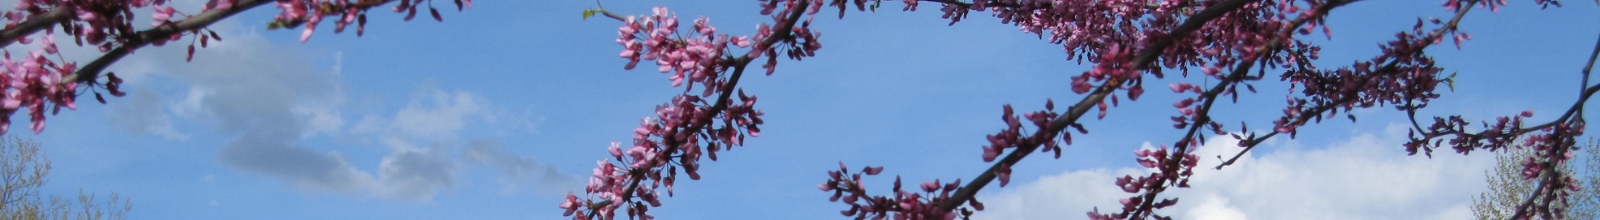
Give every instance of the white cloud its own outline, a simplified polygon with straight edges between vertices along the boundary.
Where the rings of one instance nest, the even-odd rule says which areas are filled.
[[[1002,189],[998,195],[979,195],[979,201],[985,203],[986,209],[978,213],[977,219],[1061,219],[1065,217],[1069,219],[1082,218],[1095,207],[1105,210],[1120,208],[1120,206],[1115,206],[1117,199],[1129,196],[1111,183],[1115,181],[1111,171],[1103,169],[1088,170],[1068,172],[1052,176],[1041,177],[1038,181]],[[1120,176],[1124,174],[1135,174],[1137,170],[1124,168],[1114,172]]]
[[[393,147],[407,148],[411,142],[436,143],[459,142],[462,138],[460,134],[471,124],[483,126],[496,126],[505,129],[487,129],[491,130],[503,130],[525,128],[532,129],[526,116],[509,113],[489,104],[487,100],[473,93],[462,91],[446,91],[435,89],[424,89],[409,100],[406,106],[388,117],[377,114],[368,114],[351,126],[349,132],[357,134],[378,136],[380,141]]]
[[[1228,198],[1213,194],[1203,196],[1197,206],[1193,207],[1183,214],[1195,220],[1245,220],[1249,219],[1246,214],[1237,207],[1231,204]]]
[[[456,138],[456,134],[467,125],[469,117],[476,116],[482,120],[483,107],[479,105],[481,99],[469,93],[463,92],[456,92],[452,93],[436,90],[414,99],[403,109],[396,113],[393,122],[393,129],[401,135],[437,140],[452,140]],[[422,104],[428,102],[433,104]]]
[[[1400,144],[1404,142],[1404,128],[1393,125],[1385,134],[1364,134],[1329,146],[1312,149],[1275,144],[1259,147],[1276,151],[1260,156],[1249,152],[1233,165],[1220,170],[1209,169],[1222,162],[1215,156],[1230,157],[1241,149],[1235,146],[1237,140],[1225,137],[1214,137],[1196,152],[1202,160],[1191,182],[1192,188],[1175,190],[1163,195],[1180,197],[1179,205],[1157,212],[1185,219],[1469,219],[1471,199],[1485,188],[1483,172],[1494,163],[1492,156],[1483,153],[1467,156],[1445,153],[1430,159],[1423,156],[1407,156]],[[1103,213],[1121,209],[1115,201],[1134,195],[1120,192],[1112,178],[1131,173],[1136,177],[1144,173],[1125,168],[1114,173],[1103,169],[1086,171],[1074,171],[1024,184],[1017,188],[979,196],[990,209],[979,214],[982,219],[1054,219],[1082,216],[1096,205]]]

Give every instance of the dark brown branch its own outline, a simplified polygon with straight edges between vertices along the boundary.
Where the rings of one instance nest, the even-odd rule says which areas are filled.
[[[137,32],[134,38],[130,39],[68,76],[63,79],[63,83],[78,83],[93,84],[95,79],[105,68],[139,48],[148,45],[153,39],[165,38],[186,31],[202,28],[222,19],[258,6],[275,1],[269,0],[240,0],[232,7],[224,9],[217,9],[198,14],[175,23],[167,24]]]
[[[53,25],[71,18],[72,12],[71,7],[57,7],[45,13],[32,16],[15,26],[0,30],[0,48],[7,47],[21,38],[47,28]]]
[[[64,77],[63,82],[70,83],[80,83],[93,84],[95,79],[105,68],[139,48],[146,46],[154,40],[168,37],[186,31],[191,31],[208,26],[216,22],[234,15],[268,3],[275,2],[275,0],[238,0],[232,7],[221,9],[216,9],[197,14],[175,23],[170,23],[137,32],[134,38],[128,40],[75,72],[71,75]],[[395,0],[372,0],[363,2],[356,7],[369,7],[384,4]]]
[[[1134,61],[1132,67],[1140,69],[1150,68],[1158,55],[1175,41],[1178,37],[1186,36],[1211,20],[1241,7],[1254,0],[1229,0],[1209,7],[1193,16],[1171,32],[1171,38],[1166,38],[1146,47]],[[1020,146],[1003,158],[959,190],[947,200],[938,206],[942,210],[948,212],[971,200],[976,193],[997,177],[997,173],[1004,167],[1014,164],[1038,149],[1039,145]],[[1068,109],[1067,113],[1055,119],[1048,127],[1042,128],[1031,136],[1037,137],[1060,132],[1086,114],[1091,107],[1100,102],[1123,84],[1125,79],[1111,78],[1097,88],[1090,94]]]

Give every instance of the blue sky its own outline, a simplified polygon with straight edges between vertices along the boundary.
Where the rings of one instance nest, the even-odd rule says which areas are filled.
[[[424,18],[401,23],[399,13],[373,12],[364,37],[320,31],[307,43],[298,42],[299,31],[265,30],[276,9],[260,8],[212,26],[225,39],[197,52],[194,62],[184,62],[182,47],[146,48],[109,69],[129,79],[130,95],[102,105],[85,100],[78,109],[53,116],[44,134],[13,133],[40,142],[55,164],[47,194],[116,192],[133,199],[132,219],[559,219],[558,201],[567,191],[581,192],[590,171],[612,141],[627,141],[638,121],[682,89],[649,68],[625,71],[614,40],[617,22],[606,19],[579,20],[579,12],[595,5],[590,1],[479,1],[465,12],[445,12],[442,24]],[[682,182],[654,213],[662,219],[828,219],[845,207],[815,188],[840,161],[855,166],[887,166],[885,174],[903,176],[907,181],[969,179],[989,165],[979,158],[984,135],[1002,128],[995,117],[1008,102],[1027,112],[1042,108],[1045,99],[1078,100],[1065,85],[1087,67],[1065,59],[1058,47],[978,13],[951,27],[930,4],[918,12],[900,12],[892,0],[878,13],[850,12],[842,21],[824,12],[813,25],[825,46],[814,59],[782,62],[773,76],[748,77],[739,85],[762,100],[756,107],[766,112],[762,135],[704,165],[702,180]],[[1193,219],[1457,219],[1469,217],[1470,198],[1484,190],[1483,171],[1493,164],[1489,155],[1404,156],[1404,113],[1383,108],[1357,111],[1358,124],[1339,119],[1303,128],[1298,139],[1275,139],[1232,168],[1198,173],[1194,189],[1178,191],[1184,202],[1162,213]],[[1583,0],[1542,11],[1528,1],[1517,1],[1495,13],[1474,10],[1461,27],[1475,38],[1458,51],[1447,44],[1429,50],[1448,71],[1460,71],[1456,90],[1431,104],[1425,115],[1462,114],[1476,122],[1533,108],[1536,120],[1550,120],[1576,96],[1578,73],[1600,30],[1595,6]],[[1182,133],[1170,127],[1171,103],[1179,98],[1159,89],[1137,102],[1124,102],[1104,119],[1087,121],[1089,135],[1078,135],[1061,160],[1035,156],[1017,165],[1011,187],[986,189],[980,196],[991,208],[981,219],[1036,219],[1077,218],[1094,206],[1108,208],[1127,195],[1116,190],[1110,178],[1135,172],[1132,151],[1144,146],[1175,141]],[[1332,40],[1323,40],[1322,67],[1370,58],[1394,32],[1408,30],[1417,17],[1448,16],[1436,1],[1362,1],[1334,11]],[[625,0],[604,2],[608,10],[621,14],[646,14],[654,6],[667,5],[685,21],[705,15],[724,33],[749,33],[762,18],[754,2]],[[1278,113],[1287,88],[1268,81],[1238,104],[1218,107],[1217,120],[1233,125],[1242,120],[1263,129]],[[1237,150],[1219,137],[1200,150],[1204,165]],[[99,54],[92,50],[67,48],[63,56],[83,62]],[[1173,78],[1152,81],[1153,85],[1200,80]],[[893,175],[873,180],[886,192]],[[200,0],[175,1],[193,12]],[[14,53],[30,46],[11,46]]]

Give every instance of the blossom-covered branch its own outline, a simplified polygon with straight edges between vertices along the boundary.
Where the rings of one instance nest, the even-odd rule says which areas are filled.
[[[194,31],[231,16],[258,6],[264,5],[275,0],[241,0],[233,6],[204,12],[175,23],[167,23],[153,28],[138,32],[129,37],[122,39],[122,43],[70,75],[63,78],[63,82],[74,82],[94,85],[94,80],[105,68],[137,49],[155,42],[163,42],[171,40],[176,35],[188,31]]]
[[[1106,97],[1128,80],[1136,80],[1138,72],[1154,68],[1150,66],[1167,47],[1172,46],[1178,38],[1160,38],[1143,48],[1137,58],[1130,60],[1123,54],[1130,49],[1111,46],[1112,53],[1102,53],[1101,64],[1089,73],[1074,79],[1074,88],[1080,87],[1082,77],[1097,75],[1093,72],[1111,76],[1123,75],[1119,77],[1105,78],[1105,82],[1073,106],[1064,114],[1039,124],[1046,125],[1029,137],[1016,137],[1012,140],[993,141],[997,138],[991,138],[992,144],[985,149],[997,152],[1009,145],[1019,148],[1009,154],[956,193],[951,200],[939,205],[942,210],[950,210],[960,205],[962,201],[968,200],[993,179],[1001,177],[1002,187],[1009,176],[1009,167],[1018,162],[1039,147],[1048,145],[1058,152],[1062,150],[1054,144],[1054,137],[1070,125],[1077,126],[1077,120],[1087,113],[1091,106],[1100,106],[1102,118],[1104,114]],[[1230,0],[1207,6],[1204,10],[1191,16],[1178,27],[1169,32],[1167,36],[1186,36],[1199,29],[1208,22],[1240,8],[1251,2],[1246,0]],[[1128,93],[1129,99],[1137,99],[1143,90],[1133,86]],[[1000,136],[1014,133],[1017,126],[1002,132]],[[1065,134],[1064,139],[1070,144],[1070,134]],[[1129,62],[1125,66],[1117,61]],[[986,156],[986,161],[993,158]]]
[[[1540,186],[1519,208],[1515,218],[1531,217],[1532,213],[1548,218],[1561,218],[1551,204],[1565,201],[1570,190],[1575,190],[1572,179],[1550,170],[1569,159],[1575,137],[1582,134],[1581,108],[1591,95],[1600,90],[1600,86],[1586,85],[1571,108],[1559,118],[1539,125],[1525,126],[1523,120],[1533,115],[1531,110],[1518,115],[1498,118],[1497,122],[1486,122],[1482,132],[1466,132],[1467,121],[1459,116],[1435,117],[1434,124],[1425,128],[1416,122],[1416,112],[1439,95],[1432,92],[1443,79],[1437,78],[1441,69],[1433,65],[1433,60],[1421,53],[1427,46],[1440,43],[1448,34],[1458,46],[1471,36],[1456,30],[1460,20],[1475,6],[1496,9],[1504,3],[1467,0],[1447,2],[1445,6],[1456,13],[1447,23],[1431,18],[1430,23],[1442,26],[1429,32],[1422,32],[1424,21],[1419,19],[1412,32],[1398,34],[1398,39],[1383,46],[1384,53],[1368,62],[1358,62],[1350,67],[1333,71],[1317,71],[1311,68],[1299,68],[1284,75],[1285,79],[1289,79],[1301,86],[1309,99],[1292,98],[1284,116],[1277,121],[1274,131],[1260,136],[1246,131],[1239,144],[1245,151],[1222,163],[1218,168],[1231,164],[1241,155],[1272,136],[1285,133],[1295,135],[1295,129],[1311,121],[1334,116],[1341,107],[1347,112],[1354,108],[1366,108],[1389,103],[1412,117],[1412,140],[1404,145],[1411,154],[1421,152],[1430,157],[1434,148],[1444,145],[1445,137],[1453,137],[1448,143],[1457,153],[1466,154],[1477,149],[1496,150],[1508,147],[1534,147],[1537,154],[1524,162],[1524,173],[1528,180],[1539,180]],[[1543,4],[1552,5],[1554,1],[1539,1]],[[1385,63],[1379,67],[1372,63]]]
[[[1284,110],[1285,115],[1275,122],[1275,128],[1264,135],[1241,129],[1239,145],[1243,150],[1218,165],[1216,169],[1233,164],[1239,158],[1267,139],[1280,134],[1295,135],[1297,127],[1332,116],[1341,107],[1347,112],[1355,107],[1371,107],[1384,101],[1404,110],[1413,111],[1425,105],[1426,101],[1438,97],[1432,91],[1439,81],[1434,78],[1439,69],[1432,68],[1432,60],[1423,56],[1422,50],[1440,41],[1447,34],[1456,33],[1458,23],[1477,1],[1468,1],[1466,7],[1450,7],[1458,10],[1448,22],[1432,21],[1441,26],[1419,37],[1424,22],[1420,19],[1412,32],[1401,32],[1396,39],[1383,46],[1385,53],[1372,58],[1372,62],[1359,62],[1339,70],[1323,72],[1309,66],[1300,67],[1284,77],[1302,85],[1302,90],[1313,100],[1291,99],[1289,107]],[[1422,70],[1414,67],[1427,67],[1433,74],[1406,76],[1401,62],[1424,61],[1420,64],[1409,63],[1410,69]],[[1457,33],[1454,39],[1458,43],[1471,35]],[[1396,83],[1390,82],[1403,79],[1415,81],[1411,83]],[[1372,85],[1342,89],[1343,85]],[[1414,154],[1416,149],[1408,147],[1408,151]],[[1384,64],[1375,68],[1373,62]],[[1432,149],[1425,149],[1430,156]]]
[[[1175,93],[1200,93],[1198,97],[1181,100],[1173,104],[1182,115],[1173,117],[1175,129],[1187,127],[1186,133],[1173,145],[1175,149],[1169,153],[1166,144],[1155,150],[1137,149],[1135,153],[1140,164],[1147,168],[1158,169],[1155,173],[1135,179],[1130,176],[1121,177],[1116,182],[1120,188],[1129,193],[1144,192],[1123,201],[1123,211],[1115,215],[1103,215],[1090,217],[1108,218],[1144,219],[1154,215],[1152,211],[1177,204],[1177,198],[1157,200],[1160,193],[1173,186],[1187,189],[1189,177],[1193,174],[1192,170],[1200,158],[1190,152],[1204,140],[1204,135],[1197,132],[1203,128],[1210,128],[1215,136],[1224,134],[1221,124],[1214,121],[1209,115],[1220,95],[1231,94],[1237,99],[1239,85],[1246,81],[1256,81],[1262,79],[1262,75],[1250,76],[1249,72],[1255,64],[1260,63],[1263,69],[1280,64],[1286,66],[1302,66],[1316,55],[1306,55],[1304,51],[1314,51],[1320,48],[1310,47],[1309,43],[1296,41],[1292,45],[1298,48],[1299,53],[1290,53],[1285,57],[1270,56],[1278,54],[1304,25],[1317,26],[1327,16],[1328,12],[1352,1],[1330,1],[1311,6],[1315,9],[1303,13],[1274,32],[1269,31],[1270,35],[1262,35],[1271,38],[1255,48],[1256,53],[1243,55],[1232,71],[1226,75],[1220,75],[1217,67],[1203,69],[1207,75],[1222,80],[1202,93],[1199,86],[1183,83],[1170,86]],[[1278,19],[1287,19],[1286,15],[1280,14]],[[1250,90],[1254,92],[1253,86],[1245,85]],[[1299,34],[1311,34],[1308,30]]]
[[[1529,135],[1521,146],[1534,148],[1534,154],[1525,159],[1522,165],[1525,181],[1538,179],[1537,186],[1516,209],[1510,219],[1527,219],[1536,215],[1548,219],[1565,219],[1563,207],[1569,200],[1571,195],[1582,186],[1571,174],[1560,172],[1559,168],[1573,157],[1573,152],[1578,150],[1576,144],[1576,137],[1582,134],[1585,124],[1581,110],[1586,103],[1596,92],[1600,92],[1600,85],[1588,85],[1587,80],[1590,76],[1593,65],[1600,54],[1600,42],[1597,42],[1589,60],[1582,71],[1584,88],[1572,106],[1559,118],[1548,123],[1527,128],[1520,128],[1522,118],[1531,116],[1531,111],[1523,113],[1512,122],[1510,136],[1522,136],[1525,131],[1548,132],[1545,134]],[[1445,129],[1457,136],[1490,136],[1486,133],[1507,131],[1506,117],[1501,117],[1495,129],[1476,134],[1452,129]],[[1478,138],[1468,138],[1473,143],[1452,143],[1458,146],[1478,144]]]
[[[1558,197],[1561,204],[1566,204],[1574,191],[1579,191],[1581,186],[1576,179],[1558,169],[1572,157],[1572,152],[1578,150],[1574,142],[1577,135],[1582,133],[1562,135],[1563,132],[1581,132],[1584,123],[1581,110],[1588,99],[1600,90],[1600,85],[1590,86],[1588,82],[1594,63],[1600,56],[1600,42],[1597,42],[1589,60],[1582,71],[1585,88],[1578,99],[1565,115],[1551,123],[1562,122],[1554,133],[1542,138],[1566,138],[1560,142],[1552,141],[1545,141],[1549,143],[1557,143],[1552,147],[1535,145],[1535,153],[1525,160],[1523,164],[1524,181],[1543,177],[1535,188],[1516,209],[1510,219],[1522,219],[1529,218],[1536,214],[1545,218],[1561,219],[1569,216],[1564,216],[1565,211],[1561,210],[1565,205],[1556,205]],[[1535,157],[1542,157],[1544,161],[1535,161]],[[1529,173],[1538,173],[1536,176]],[[1571,129],[1575,127],[1580,129]]]
[[[635,131],[632,146],[624,150],[621,144],[614,143],[609,150],[613,161],[600,160],[583,198],[569,194],[559,207],[566,210],[564,215],[579,219],[612,219],[616,210],[625,206],[630,218],[653,219],[648,213],[649,207],[660,207],[658,188],[665,188],[669,197],[680,167],[691,179],[698,179],[699,160],[703,153],[716,160],[716,151],[742,145],[746,134],[758,136],[762,112],[752,109],[757,97],[747,95],[736,87],[748,65],[764,55],[767,59],[764,67],[769,75],[775,70],[779,51],[796,60],[812,56],[822,45],[816,40],[818,34],[809,28],[809,19],[802,21],[800,16],[815,14],[821,1],[774,1],[762,2],[763,14],[772,14],[776,27],[760,25],[754,37],[719,35],[707,18],[696,19],[690,37],[679,36],[677,17],[662,7],[656,8],[653,16],[623,17],[601,10],[597,12],[623,22],[617,42],[625,48],[620,56],[630,62],[623,68],[632,69],[642,60],[655,60],[661,73],[668,73],[673,86],[685,86],[686,91],[667,104],[657,107],[656,117],[644,119]],[[734,53],[729,51],[730,46],[751,48],[748,53]],[[701,85],[701,93],[691,93],[696,84]],[[739,94],[737,103],[732,98],[735,92]],[[701,97],[717,97],[708,101]],[[595,10],[585,12],[587,16]]]
[[[1062,153],[1061,143],[1072,144],[1070,128],[1088,134],[1080,119],[1095,107],[1101,118],[1124,97],[1134,101],[1141,97],[1146,74],[1159,78],[1174,70],[1186,77],[1192,68],[1221,81],[1207,87],[1184,83],[1170,85],[1174,92],[1197,94],[1174,103],[1180,114],[1172,118],[1174,128],[1187,130],[1169,149],[1164,143],[1161,148],[1136,150],[1138,164],[1155,170],[1147,176],[1118,178],[1115,184],[1128,193],[1138,194],[1121,201],[1121,211],[1087,213],[1094,219],[1170,219],[1154,211],[1177,203],[1177,199],[1158,196],[1172,187],[1184,188],[1200,157],[1191,153],[1206,137],[1199,130],[1210,129],[1214,135],[1228,134],[1210,114],[1217,100],[1228,94],[1237,102],[1240,87],[1256,92],[1250,82],[1263,80],[1268,69],[1286,69],[1279,79],[1291,85],[1287,105],[1269,133],[1257,134],[1241,124],[1239,133],[1232,133],[1245,153],[1277,134],[1297,135],[1297,128],[1344,112],[1354,122],[1349,110],[1389,105],[1412,114],[1440,95],[1433,90],[1452,78],[1438,78],[1441,70],[1423,50],[1451,38],[1458,46],[1471,36],[1456,29],[1459,22],[1474,6],[1496,10],[1505,3],[1476,0],[1448,0],[1444,6],[1456,15],[1447,22],[1430,19],[1438,27],[1424,32],[1424,20],[1381,47],[1383,52],[1374,58],[1334,69],[1319,69],[1312,64],[1321,48],[1295,37],[1310,34],[1318,28],[1331,39],[1331,30],[1323,21],[1331,10],[1356,0],[1230,0],[1208,1],[1182,0],[1154,1],[1118,0],[983,0],[966,2],[949,0],[902,0],[907,11],[918,9],[920,3],[938,3],[951,25],[964,19],[972,11],[989,12],[1006,23],[1062,46],[1070,60],[1091,62],[1094,68],[1072,78],[1069,89],[1085,96],[1062,112],[1055,112],[1054,100],[1046,100],[1044,110],[1015,115],[1010,105],[1003,106],[1004,129],[986,137],[990,143],[982,147],[982,160],[995,163],[972,181],[924,181],[920,190],[903,190],[898,176],[889,194],[874,195],[864,188],[863,177],[879,175],[884,167],[866,167],[854,173],[842,163],[818,189],[832,193],[831,201],[842,201],[850,206],[839,214],[856,218],[949,219],[968,216],[984,207],[972,196],[992,181],[1009,182],[1010,168],[1035,151]],[[729,97],[748,59],[767,54],[769,75],[777,53],[765,39],[744,56],[724,55],[728,41],[737,45],[750,39],[720,35],[697,19],[696,37],[667,36],[676,29],[676,17],[659,8],[655,17],[641,21],[600,10],[585,11],[585,18],[596,13],[628,23],[619,31],[629,69],[642,60],[653,60],[677,87],[687,84],[685,94],[658,108],[657,118],[646,118],[636,132],[634,145],[626,150],[619,144],[612,146],[613,161],[601,160],[584,200],[570,194],[561,207],[576,219],[607,218],[617,209],[627,205],[629,217],[652,218],[644,212],[660,204],[655,189],[664,186],[669,194],[679,167],[694,177],[700,152],[699,138],[711,139],[705,147],[714,160],[717,149],[741,145],[742,137],[728,134],[757,131],[759,112],[748,110],[754,101],[740,93],[745,105],[721,106]],[[1486,148],[1497,149],[1494,140],[1524,137],[1548,159],[1528,161],[1528,178],[1543,178],[1542,189],[1570,188],[1545,168],[1562,162],[1559,156],[1570,150],[1569,139],[1582,133],[1581,102],[1600,87],[1588,87],[1570,112],[1557,121],[1523,128],[1520,117],[1504,118],[1486,134],[1464,132],[1464,119],[1442,120],[1429,130],[1414,124],[1414,141],[1406,146],[1409,151],[1430,155],[1442,136],[1491,141]],[[822,2],[763,1],[764,14],[788,12],[792,26],[801,11],[814,14]],[[1562,199],[1560,190],[1540,190],[1540,201],[1528,200],[1525,211],[1549,213],[1547,204]],[[829,6],[839,9],[841,19],[851,2],[858,10],[877,9],[879,0],[831,0]],[[809,56],[819,46],[809,36],[806,43],[793,42],[787,53],[793,60]],[[1485,146],[1452,142],[1461,154]],[[706,121],[724,119],[721,129]],[[703,87],[698,95],[690,94],[697,83]],[[1515,128],[1547,132],[1500,131]],[[1037,131],[1023,131],[1023,124],[1031,124]],[[1557,5],[1554,1],[1535,0],[1542,5]],[[1238,155],[1216,168],[1234,163]],[[721,96],[708,102],[700,97]],[[810,30],[796,27],[796,35]],[[781,26],[784,16],[774,16]]]
[[[1100,107],[1100,117],[1104,117],[1108,96],[1112,105],[1118,101],[1112,91],[1128,89],[1128,99],[1137,99],[1143,92],[1139,79],[1144,71],[1151,71],[1157,78],[1163,75],[1152,64],[1160,58],[1167,60],[1167,66],[1194,62],[1198,59],[1162,52],[1170,50],[1198,54],[1202,47],[1189,47],[1194,39],[1181,42],[1182,48],[1171,48],[1182,39],[1198,31],[1211,35],[1221,28],[1206,27],[1207,23],[1250,5],[1251,1],[1234,1],[1209,2],[1197,13],[1180,13],[1194,6],[1170,2],[1151,8],[1139,1],[1117,2],[1055,2],[1055,7],[1036,7],[1043,1],[1023,1],[1018,8],[994,8],[996,16],[1023,27],[1024,31],[1036,33],[1052,31],[1052,42],[1063,44],[1070,51],[1091,51],[1089,61],[1098,63],[1094,69],[1073,79],[1072,91],[1089,94],[1062,114],[1052,113],[1053,103],[1046,102],[1047,111],[1026,114],[1022,117],[1014,116],[1008,105],[1002,118],[1009,126],[997,134],[989,135],[990,145],[984,147],[984,161],[993,161],[1007,148],[1017,148],[966,185],[948,196],[919,201],[899,201],[919,203],[937,201],[937,209],[920,213],[899,213],[895,215],[928,218],[953,217],[954,210],[963,204],[977,204],[971,197],[993,180],[1000,179],[1002,186],[1009,180],[1009,167],[1036,150],[1061,152],[1055,141],[1058,135],[1070,145],[1070,134],[1061,135],[1067,127],[1075,127],[1081,132],[1087,133],[1077,121],[1093,107]],[[946,19],[958,20],[965,14],[956,10],[986,10],[980,6],[945,4]],[[1021,118],[1028,118],[1040,130],[1029,136],[1021,136]],[[1118,29],[1117,23],[1135,21],[1148,24],[1145,29]],[[836,177],[828,183],[849,182]],[[1098,86],[1090,86],[1090,80],[1104,82]],[[852,209],[861,208],[863,204],[852,204]],[[1180,16],[1188,19],[1178,23]],[[849,189],[849,187],[834,187],[833,189]],[[879,216],[888,215],[880,210]],[[1146,19],[1144,14],[1154,17]]]
[[[22,107],[28,107],[34,133],[43,132],[47,107],[54,115],[62,108],[75,109],[74,103],[77,96],[85,92],[94,94],[97,101],[105,103],[100,88],[114,96],[122,96],[120,89],[121,79],[107,72],[105,83],[96,82],[102,71],[113,63],[140,48],[149,45],[160,46],[189,34],[197,37],[188,46],[188,55],[192,60],[196,46],[205,47],[209,42],[222,40],[221,36],[205,28],[213,23],[244,11],[272,2],[282,10],[270,27],[304,27],[301,40],[305,42],[323,17],[337,17],[335,32],[341,32],[348,24],[356,24],[359,35],[365,23],[365,11],[396,0],[208,0],[199,13],[192,15],[182,13],[167,4],[168,0],[21,0],[13,11],[4,12],[4,18],[9,22],[4,29],[0,29],[0,47],[13,43],[28,44],[35,42],[29,35],[44,31],[43,37],[38,40],[40,46],[21,59],[13,59],[7,52],[0,77],[0,94],[0,133],[4,133],[10,122],[10,117]],[[59,53],[55,41],[56,27],[60,27],[59,32],[69,35],[76,45],[97,47],[106,53],[79,69],[76,61],[54,60],[49,56]],[[134,29],[133,9],[152,9],[152,27],[142,30]],[[422,0],[400,0],[400,5],[393,8],[396,12],[407,11],[413,16]],[[458,9],[471,6],[471,0],[456,0]],[[435,19],[440,19],[437,10],[428,6]]]
[[[58,7],[45,12],[29,16],[16,12],[7,12],[6,17],[28,17],[20,22],[15,19],[11,19],[12,21],[4,30],[0,30],[0,47],[6,47],[17,41],[17,39],[30,35],[65,20],[70,19],[71,8],[67,7]]]

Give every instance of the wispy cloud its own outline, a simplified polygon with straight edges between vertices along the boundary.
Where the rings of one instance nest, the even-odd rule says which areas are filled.
[[[525,189],[531,189],[542,195],[556,195],[567,192],[581,189],[582,184],[578,179],[571,176],[563,175],[556,171],[554,167],[541,163],[531,158],[519,157],[507,151],[501,143],[487,140],[472,141],[463,149],[462,154],[465,159],[474,163],[490,167],[499,173],[497,179],[502,186],[502,193],[508,195],[517,193]]]
[[[127,102],[109,109],[110,119],[130,132],[155,135],[174,140],[187,140],[189,135],[178,128],[194,128],[232,138],[224,143],[194,143],[221,145],[216,159],[226,167],[272,177],[297,188],[359,196],[372,196],[413,201],[429,201],[437,195],[452,189],[460,181],[463,161],[485,164],[502,176],[497,178],[511,193],[521,188],[532,188],[542,192],[574,185],[574,178],[562,175],[528,157],[511,155],[496,144],[492,147],[481,143],[498,143],[490,137],[463,134],[468,128],[481,127],[533,130],[527,114],[510,114],[471,92],[424,89],[415,94],[403,107],[392,112],[352,112],[346,106],[341,57],[337,52],[332,56],[333,66],[319,65],[322,55],[274,44],[257,33],[245,31],[232,22],[225,21],[212,28],[230,34],[226,41],[212,42],[208,48],[197,50],[194,63],[181,60],[186,51],[169,48],[152,48],[113,67],[120,74],[135,76],[148,84],[157,79],[169,81],[157,84],[184,87],[168,94],[145,87],[118,101]],[[328,142],[308,141],[320,137],[352,138],[377,141],[356,141],[381,145],[389,150],[376,162],[376,170],[363,170],[338,146],[325,146]],[[356,123],[347,125],[345,115],[361,115]],[[468,144],[462,136],[485,140]]]
[[[163,111],[165,100],[158,92],[148,87],[138,87],[135,91],[130,92],[121,105],[111,105],[110,116],[114,124],[126,131],[141,134],[150,134],[173,140],[188,140],[189,135],[181,132],[175,127],[171,118]]]
[[[1222,162],[1216,156],[1228,157],[1239,151],[1237,140],[1223,136],[1213,138],[1197,151],[1202,161],[1191,181],[1192,188],[1169,191],[1171,195],[1181,197],[1180,204],[1158,213],[1186,219],[1470,219],[1470,199],[1484,188],[1483,173],[1493,162],[1493,158],[1485,154],[1467,156],[1447,154],[1430,159],[1422,156],[1406,156],[1399,146],[1404,140],[1403,128],[1392,126],[1387,132],[1380,134],[1364,134],[1325,147],[1303,148],[1292,142],[1262,147],[1277,149],[1265,155],[1246,154],[1235,164],[1220,170],[1209,169]],[[991,207],[1000,208],[979,213],[984,219],[1058,219],[1063,217],[1082,216],[1095,206],[1105,213],[1121,210],[1116,201],[1133,195],[1122,192],[1113,185],[1113,178],[1125,175],[1144,175],[1144,169],[1123,169],[1114,171],[1099,169],[1064,173],[980,197]]]

